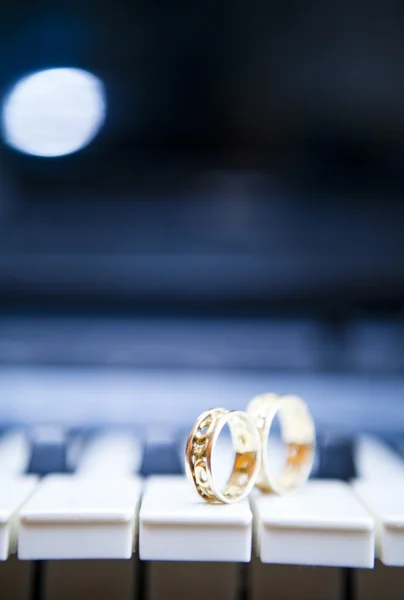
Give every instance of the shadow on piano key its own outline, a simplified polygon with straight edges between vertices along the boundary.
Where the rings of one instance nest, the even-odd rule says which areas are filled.
[[[41,600],[89,600],[93,598],[97,600],[132,600],[136,599],[138,562],[134,555],[131,560],[60,560],[46,561],[44,565],[43,582]]]
[[[292,566],[288,565],[264,564],[257,557],[253,557],[249,569],[248,587],[249,591],[249,600],[267,600],[271,598],[278,600],[349,600],[344,598],[344,569],[332,567]]]
[[[402,600],[404,596],[404,570],[403,566],[397,567],[386,566],[377,559],[373,571],[359,570],[355,571],[354,592],[354,600]]]

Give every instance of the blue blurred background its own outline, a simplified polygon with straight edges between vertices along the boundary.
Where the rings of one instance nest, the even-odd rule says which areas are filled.
[[[188,422],[210,405],[242,406],[256,393],[266,390],[300,393],[310,404],[320,429],[330,431],[399,433],[404,430],[403,379],[404,355],[404,169],[404,5],[398,1],[346,2],[251,1],[236,3],[138,2],[34,3],[18,0],[3,7],[0,29],[1,146],[0,159],[0,422],[5,423],[109,423]]]

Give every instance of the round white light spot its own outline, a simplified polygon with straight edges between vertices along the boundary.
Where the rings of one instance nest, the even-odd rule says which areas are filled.
[[[88,145],[101,128],[105,119],[106,103],[104,85],[96,76],[83,70],[71,68],[57,68],[40,71],[19,80],[6,97],[3,104],[2,119],[3,135],[7,144],[24,153],[45,157],[55,157],[70,154]]]

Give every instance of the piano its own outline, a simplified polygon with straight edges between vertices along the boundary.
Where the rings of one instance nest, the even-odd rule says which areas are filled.
[[[404,207],[402,91],[404,87],[403,11],[399,2],[377,0],[365,7],[343,1],[278,3],[259,0],[236,3],[92,2],[34,6],[27,0],[4,3],[0,25],[0,544],[0,600],[216,600],[403,600],[404,591]],[[254,394],[269,392],[298,394],[307,402],[316,424],[318,450],[308,484],[283,498],[254,492],[248,500],[231,506],[201,504],[184,476],[185,438],[197,415],[213,406],[243,410]],[[232,454],[229,439],[223,433],[215,467],[222,478],[228,473]],[[275,430],[270,447],[271,464],[282,460],[282,448]]]

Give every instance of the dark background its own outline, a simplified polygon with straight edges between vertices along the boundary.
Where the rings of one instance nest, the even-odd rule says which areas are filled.
[[[169,2],[144,0],[133,2],[29,2],[18,0],[3,7],[0,25],[0,87],[3,98],[21,77],[38,70],[56,67],[76,67],[90,71],[104,82],[107,100],[106,121],[98,136],[83,150],[61,158],[37,158],[0,145],[0,381],[2,422],[142,422],[183,418],[188,423],[209,404],[242,407],[252,394],[270,390],[302,394],[312,409],[319,429],[403,431],[402,376],[404,369],[404,200],[404,67],[404,3],[390,0],[365,2],[329,1]]]
[[[26,304],[53,299],[96,303],[164,305],[192,302],[222,309],[224,304],[244,310],[312,310],[341,315],[353,310],[402,310],[404,253],[403,222],[404,78],[403,3],[392,2],[254,2],[226,3],[148,2],[30,3],[17,0],[4,9],[0,26],[0,84],[4,93],[25,73],[57,66],[75,66],[89,70],[103,80],[108,98],[105,128],[88,147],[71,156],[49,159],[29,156],[2,148],[3,209],[0,230],[0,300]]]

